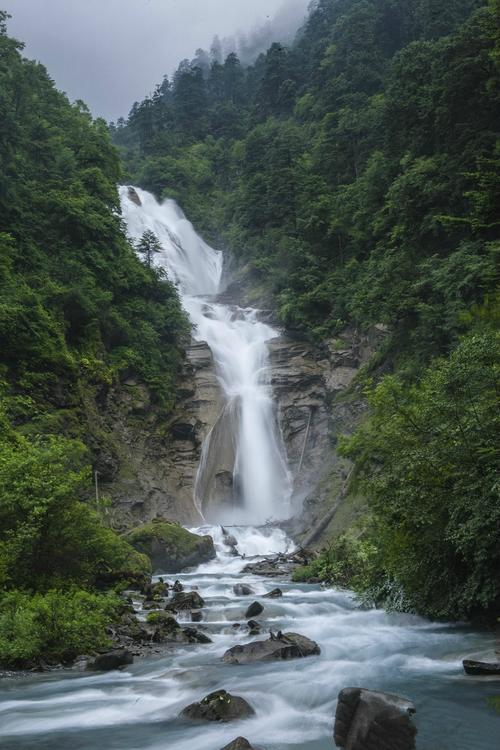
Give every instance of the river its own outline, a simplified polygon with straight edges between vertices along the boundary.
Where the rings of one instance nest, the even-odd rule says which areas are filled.
[[[500,694],[498,680],[464,676],[461,658],[494,649],[494,638],[465,626],[432,623],[421,618],[359,607],[351,593],[278,579],[261,578],[241,572],[246,563],[292,549],[292,542],[273,522],[288,518],[292,512],[292,483],[269,384],[267,341],[279,334],[252,309],[220,304],[216,299],[222,283],[222,255],[205,244],[172,200],[160,205],[150,194],[137,189],[138,202],[131,200],[128,187],[120,190],[123,213],[131,239],[138,240],[146,230],[153,231],[163,245],[157,261],[177,285],[196,338],[209,342],[225,400],[219,423],[205,439],[193,499],[206,525],[196,530],[213,535],[218,558],[178,577],[188,590],[195,585],[206,602],[200,627],[212,638],[212,644],[176,647],[156,658],[139,661],[122,671],[103,674],[63,671],[2,680],[0,684],[0,749],[11,750],[218,750],[240,734],[267,750],[333,750],[332,730],[337,695],[342,688],[358,686],[400,694],[412,700],[417,708],[418,750],[492,750],[500,745],[500,717],[487,707],[487,698]],[[321,655],[299,660],[235,666],[221,662],[228,647],[248,641],[244,615],[247,605],[277,586],[284,592],[280,599],[263,599],[264,613],[259,617],[264,633],[270,629],[301,633],[319,643]],[[212,691],[223,688],[247,699],[257,712],[253,718],[231,725],[197,725],[178,718],[181,709]],[[229,489],[224,498],[217,496],[217,468],[221,450],[232,462]],[[228,555],[219,523],[229,524],[245,559]],[[254,589],[251,597],[236,597],[232,587],[242,580]]]

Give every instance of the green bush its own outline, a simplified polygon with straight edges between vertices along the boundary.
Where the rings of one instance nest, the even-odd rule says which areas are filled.
[[[61,662],[69,662],[78,655],[109,645],[109,639],[106,634],[106,626],[116,617],[120,602],[115,596],[101,595],[80,590],[73,589],[66,591],[51,590],[43,594],[31,595],[25,592],[15,591],[3,594],[0,598],[0,666],[5,667],[24,667],[31,666],[42,660],[50,663]]]
[[[293,575],[293,580],[299,582],[306,582],[315,579],[332,586],[344,588],[351,588],[359,592],[366,591],[370,586],[376,566],[377,550],[375,546],[366,540],[357,539],[344,535],[332,541],[316,560],[312,561],[309,565],[298,568]]]

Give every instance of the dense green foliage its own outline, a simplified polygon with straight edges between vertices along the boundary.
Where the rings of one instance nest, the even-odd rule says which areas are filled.
[[[165,79],[153,96],[134,106],[126,123],[122,121],[112,129],[132,178],[161,196],[178,197],[189,216],[213,238],[224,244],[254,271],[254,276],[274,293],[283,322],[321,338],[349,323],[364,326],[383,321],[394,329],[397,342],[423,359],[443,351],[461,330],[461,312],[480,300],[494,285],[500,223],[495,209],[500,199],[498,132],[500,95],[498,53],[497,6],[475,0],[319,0],[291,49],[275,44],[247,70],[232,55],[207,67],[200,58],[182,63],[172,83]]]
[[[73,105],[55,89],[43,66],[21,58],[22,45],[6,34],[6,13],[0,12],[0,605],[0,664],[19,664],[72,658],[78,653],[105,645],[105,626],[115,615],[117,603],[104,589],[121,581],[146,575],[151,563],[104,525],[101,511],[87,500],[93,493],[91,463],[97,463],[99,450],[106,450],[105,438],[97,434],[87,412],[90,404],[104,403],[109,391],[119,389],[121,380],[132,375],[148,385],[159,409],[167,410],[173,405],[184,337],[188,329],[175,289],[161,274],[140,261],[125,236],[118,211],[119,159],[103,120],[94,121],[82,102]]]
[[[120,168],[117,152],[111,145],[104,120],[93,121],[82,102],[71,105],[63,94],[57,92],[43,67],[20,57],[21,45],[6,35],[4,16],[0,16],[0,277],[1,293],[0,316],[0,372],[15,391],[30,394],[30,416],[36,408],[39,420],[43,412],[78,405],[80,385],[108,387],[132,370],[146,381],[166,407],[172,404],[175,379],[180,360],[179,343],[187,328],[174,287],[139,261],[125,237],[117,211]]]
[[[37,664],[42,660],[47,663],[60,661],[70,662],[77,656],[105,646],[109,643],[105,630],[110,621],[115,617],[120,603],[119,599],[110,595],[101,595],[76,589],[61,591],[49,591],[43,594],[31,594],[18,591],[14,591],[2,596],[0,618],[0,660],[3,665],[18,666]]]
[[[372,418],[344,447],[346,453],[356,459],[359,475],[373,510],[373,527],[368,534],[383,552],[383,575],[402,587],[411,608],[435,616],[460,617],[482,612],[500,612],[500,498],[499,476],[500,460],[500,412],[498,408],[500,389],[500,333],[484,331],[467,335],[449,358],[434,362],[417,385],[405,386],[397,377],[387,377],[369,394]]]

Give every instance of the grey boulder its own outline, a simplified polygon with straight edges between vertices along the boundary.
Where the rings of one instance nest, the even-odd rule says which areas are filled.
[[[88,665],[88,669],[99,671],[109,671],[116,670],[133,663],[134,659],[133,655],[127,649],[119,649],[98,655],[93,662]]]
[[[285,660],[300,658],[320,654],[320,648],[317,643],[300,634],[280,632],[276,635],[271,634],[270,639],[263,641],[253,641],[247,644],[233,646],[223,655],[223,661],[232,664],[245,664],[262,661]]]
[[[417,712],[411,702],[398,696],[359,688],[345,688],[339,695],[334,728],[334,738],[336,745],[344,750],[415,750],[417,730],[411,718]]]
[[[283,595],[282,589],[276,588],[271,591],[266,594],[265,594],[263,598],[271,598],[269,599],[281,598]]]
[[[238,737],[220,750],[256,750],[248,741],[247,739],[242,737]]]
[[[252,588],[249,586],[245,584],[237,584],[233,586],[233,591],[236,596],[248,596],[254,593]]]
[[[463,660],[463,667],[467,675],[474,676],[496,676],[500,675],[500,662],[483,662],[471,660]]]
[[[261,614],[264,610],[263,605],[255,601],[247,609],[245,615],[245,619],[251,619]]]
[[[254,710],[247,701],[239,696],[234,696],[228,693],[224,690],[220,690],[209,694],[200,702],[191,704],[182,710],[180,716],[191,720],[202,721],[228,722],[248,718],[255,714]]]
[[[189,592],[180,592],[176,593],[167,605],[165,609],[169,611],[196,610],[201,609],[205,603],[201,596],[195,591],[191,591]]]

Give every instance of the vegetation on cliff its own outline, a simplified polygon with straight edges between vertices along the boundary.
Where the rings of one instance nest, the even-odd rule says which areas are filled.
[[[117,606],[114,597],[101,592],[105,587],[149,571],[149,562],[103,524],[100,509],[92,507],[93,490],[91,464],[105,441],[88,418],[87,406],[92,401],[97,411],[111,389],[119,389],[122,380],[132,374],[147,384],[159,407],[167,411],[175,401],[176,381],[182,355],[182,341],[188,329],[174,286],[138,259],[124,233],[119,214],[117,187],[120,177],[120,163],[103,120],[94,121],[81,101],[73,105],[56,90],[43,66],[21,58],[22,44],[6,35],[6,13],[0,12],[0,573],[0,664],[32,663],[39,658],[66,659],[77,652],[104,644],[105,628]]]
[[[194,221],[214,240],[230,249],[256,283],[273,295],[281,321],[320,342],[351,324],[361,330],[382,322],[391,332],[383,367],[394,374],[366,389],[372,408],[372,420],[343,448],[352,459],[371,507],[371,518],[360,547],[344,546],[345,558],[356,565],[369,549],[374,581],[384,581],[375,596],[433,615],[455,617],[499,610],[498,509],[498,422],[494,417],[498,386],[497,354],[500,173],[500,2],[489,0],[318,0],[291,48],[276,43],[250,67],[243,67],[234,54],[221,61],[214,48],[211,63],[205,54],[181,64],[172,82],[165,78],[153,95],[134,105],[128,119],[111,127],[131,179],[159,195],[177,198]],[[316,565],[332,572],[340,557],[333,549]],[[370,579],[350,581],[365,591]]]

